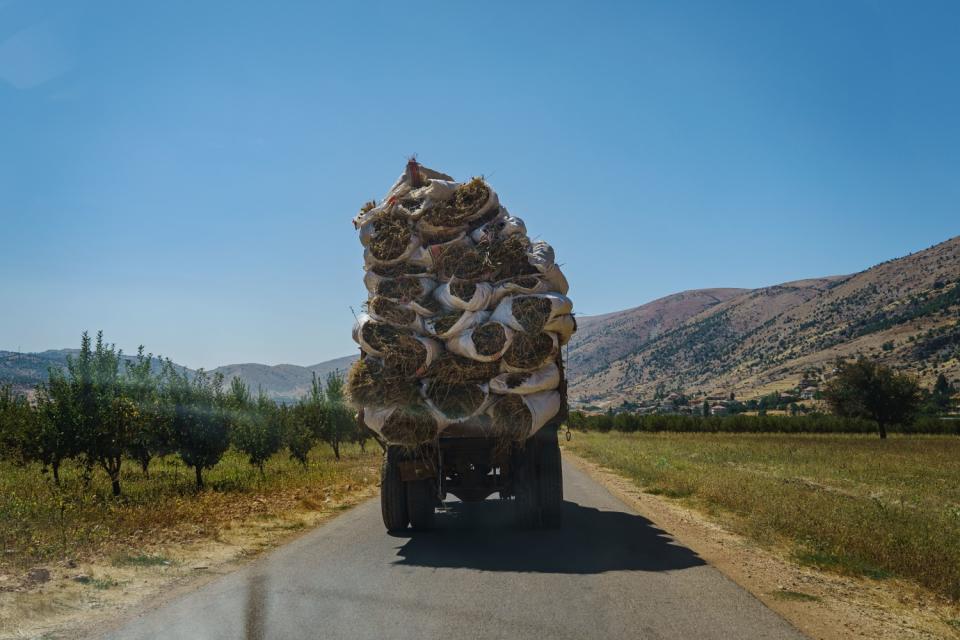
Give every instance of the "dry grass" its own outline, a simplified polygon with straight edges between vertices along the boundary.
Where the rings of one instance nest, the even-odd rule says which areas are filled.
[[[477,383],[450,383],[435,379],[427,388],[427,396],[440,411],[449,419],[459,419],[474,415],[486,400],[486,395]]]
[[[550,317],[552,309],[552,304],[549,298],[538,296],[518,296],[513,299],[511,305],[511,312],[513,316],[526,332],[533,333],[542,331]]]
[[[417,380],[403,375],[401,371],[391,370],[382,360],[372,357],[367,357],[354,362],[347,373],[346,390],[352,404],[358,409],[365,406],[380,407],[413,404],[419,400],[419,388]]]
[[[112,557],[120,564],[153,562],[140,551],[146,546],[217,538],[220,530],[234,523],[256,518],[278,517],[287,512],[337,499],[376,483],[380,449],[368,446],[366,454],[351,444],[342,450],[343,460],[335,461],[329,447],[316,447],[306,468],[280,453],[267,462],[263,479],[239,452],[229,451],[218,465],[204,473],[207,489],[197,493],[192,469],[185,467],[176,455],[153,461],[148,479],[135,465],[125,464],[122,476],[124,495],[121,499],[112,499],[108,479],[100,471],[94,472],[89,489],[84,489],[81,468],[68,462],[61,470],[62,485],[59,489],[34,465],[19,467],[0,460],[0,573],[20,573],[31,566],[68,558],[81,561],[96,557]]]
[[[412,233],[409,218],[403,213],[397,210],[382,213],[373,223],[375,235],[370,241],[369,246],[371,254],[379,260],[393,260],[399,258],[407,248],[411,241]]]
[[[438,430],[437,422],[422,404],[398,407],[392,412],[383,425],[382,434],[389,442],[402,445],[411,448],[433,441],[437,436]]]
[[[483,277],[486,264],[486,253],[479,247],[462,244],[453,244],[443,248],[434,261],[434,267],[441,280],[459,279],[464,280],[477,280]]]
[[[549,333],[541,332],[534,333],[515,332],[511,344],[504,353],[503,359],[509,366],[519,369],[533,369],[543,365],[544,361],[548,359],[554,350],[554,343]]]
[[[442,356],[432,363],[425,377],[433,377],[449,383],[478,382],[486,382],[499,373],[499,362],[482,362],[459,356],[446,351]]]
[[[506,332],[503,326],[497,322],[488,322],[472,330],[471,337],[478,354],[485,356],[492,356],[499,353],[504,347],[506,343]]]
[[[376,288],[376,294],[388,298],[405,302],[409,302],[425,295],[425,291],[421,282],[417,277],[409,276],[401,276],[391,279],[386,279],[379,282]]]
[[[532,416],[521,396],[517,395],[505,395],[492,406],[492,424],[497,437],[503,441],[517,441],[521,442],[526,439],[532,427]]]
[[[960,595],[960,438],[945,436],[893,437],[883,442],[873,436],[740,434],[613,434],[577,433],[569,446],[573,451],[632,479],[647,492],[680,499],[719,518],[736,531],[766,544],[787,544],[799,561],[831,570],[879,578],[893,575],[911,579],[956,601]]]

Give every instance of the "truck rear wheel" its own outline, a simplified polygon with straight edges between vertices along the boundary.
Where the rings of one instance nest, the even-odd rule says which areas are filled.
[[[560,528],[562,521],[563,487],[561,457],[559,445],[556,431],[552,430],[545,433],[539,444],[540,462],[539,477],[541,518],[543,526],[547,528]]]
[[[540,521],[538,488],[536,464],[536,453],[537,443],[531,439],[521,447],[517,447],[514,452],[513,472],[513,484],[515,519],[516,525],[522,529],[529,529],[536,528]]]
[[[406,501],[410,523],[415,530],[426,530],[432,528],[434,521],[434,514],[437,501],[434,481],[431,478],[406,482]]]
[[[406,529],[409,521],[407,497],[407,493],[400,476],[399,464],[401,457],[399,449],[394,446],[388,446],[384,455],[381,471],[381,507],[383,523],[388,531],[394,532]]]

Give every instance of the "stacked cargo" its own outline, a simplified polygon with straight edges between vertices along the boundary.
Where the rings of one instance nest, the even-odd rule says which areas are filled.
[[[413,448],[431,442],[448,429],[522,443],[562,411],[564,382],[561,350],[576,329],[567,283],[555,261],[551,245],[529,240],[523,220],[508,213],[489,184],[477,177],[464,184],[412,162],[380,203],[368,202],[354,220],[364,251],[365,284],[370,296],[352,334],[362,349],[362,357],[350,370],[347,387],[352,402],[362,411],[365,422],[387,442]]]

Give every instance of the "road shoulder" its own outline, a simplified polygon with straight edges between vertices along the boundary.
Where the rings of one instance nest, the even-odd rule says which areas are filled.
[[[6,590],[0,585],[0,616],[3,620],[0,638],[80,638],[99,637],[103,632],[208,584],[249,564],[266,553],[305,535],[351,508],[377,495],[377,487],[371,484],[357,487],[322,504],[306,503],[275,517],[250,519],[226,524],[220,531],[191,540],[166,543],[159,542],[143,546],[148,558],[169,558],[168,562],[140,565],[133,563],[119,566],[108,557],[99,557],[80,562],[57,563],[46,570],[41,581]]]
[[[643,492],[631,481],[564,449],[564,458],[602,485],[616,497],[661,528],[783,617],[809,637],[824,640],[845,640],[851,638],[866,638],[882,640],[960,638],[960,632],[949,627],[943,620],[956,617],[956,608],[914,585],[896,580],[875,581],[830,574],[792,562],[786,550],[764,548],[725,529],[702,514],[668,499]]]

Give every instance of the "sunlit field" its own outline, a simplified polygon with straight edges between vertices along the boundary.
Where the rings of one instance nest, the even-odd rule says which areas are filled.
[[[873,436],[846,435],[658,433],[654,434],[577,433],[567,446],[572,451],[628,477],[646,492],[676,498],[716,516],[735,530],[765,544],[787,544],[800,561],[828,569],[880,578],[895,576],[910,578],[955,600],[960,598],[960,438],[945,436],[894,436],[884,442]]]
[[[293,509],[323,509],[339,503],[345,495],[376,483],[381,450],[372,442],[364,453],[355,445],[343,445],[341,460],[336,461],[329,447],[317,445],[311,453],[307,468],[281,452],[266,462],[264,476],[239,453],[231,449],[216,466],[205,472],[206,489],[196,491],[193,470],[184,466],[176,455],[152,461],[147,477],[136,464],[125,464],[122,475],[124,496],[113,498],[107,476],[97,468],[86,485],[81,466],[69,461],[61,470],[61,485],[58,489],[49,474],[42,474],[38,465],[19,466],[0,460],[0,541],[3,551],[0,561],[0,571],[20,570],[40,562],[65,559],[83,559],[95,554],[122,554],[135,551],[148,543],[167,543],[204,537],[215,537],[220,528],[245,519],[279,517]]]

